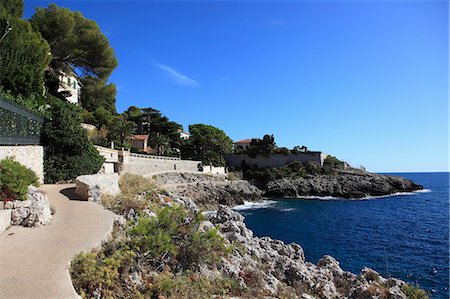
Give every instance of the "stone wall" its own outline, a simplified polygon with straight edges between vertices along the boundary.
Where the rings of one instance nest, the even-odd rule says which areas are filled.
[[[295,162],[301,162],[305,164],[312,161],[322,166],[325,159],[327,155],[321,152],[311,152],[309,153],[301,153],[294,155],[273,154],[269,157],[265,157],[260,155],[254,158],[252,158],[246,154],[239,154],[227,155],[225,158],[229,167],[240,168],[244,160],[251,167],[281,167],[289,164]]]
[[[44,183],[44,171],[43,167],[44,157],[44,147],[37,145],[22,145],[20,146],[0,146],[0,160],[1,160],[7,157],[14,157],[16,161],[34,171],[39,179],[39,183]]]
[[[143,155],[130,153],[126,154],[124,152],[123,159],[121,165],[120,173],[130,173],[143,175],[154,174],[152,173],[171,172],[175,171],[178,172],[198,172],[198,164],[202,162],[199,161],[183,160],[176,158],[153,156]]]
[[[217,167],[210,165],[205,165],[207,166],[203,166],[203,171],[201,172],[205,173],[219,175],[223,175],[227,173],[227,172],[225,167]]]

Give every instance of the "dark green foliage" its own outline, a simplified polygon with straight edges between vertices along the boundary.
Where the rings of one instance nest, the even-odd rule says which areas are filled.
[[[23,0],[0,0],[0,15],[8,15],[17,18],[21,18],[23,14],[24,8]]]
[[[183,141],[181,148],[181,154],[183,158],[188,159],[198,160],[202,161],[203,165],[207,165],[211,164],[214,166],[225,166],[226,162],[223,155],[230,153],[232,148],[232,140],[227,136],[225,132],[211,125],[199,124],[189,125],[190,139]]]
[[[13,95],[10,91],[4,91],[2,87],[0,87],[0,97],[4,100],[15,104],[37,115],[41,116],[50,117],[49,109],[50,107],[47,103],[47,98],[44,96],[36,94],[32,94],[28,96],[17,95]]]
[[[63,180],[69,180],[74,179],[79,175],[96,173],[100,168],[103,162],[103,158],[99,154],[93,145],[88,139],[86,131],[80,127],[81,121],[79,108],[74,105],[55,99],[51,105],[51,119],[45,122],[43,131],[41,135],[41,141],[46,148],[44,165],[45,177],[45,181],[49,183],[54,183]]]
[[[150,137],[150,144],[152,148],[156,148],[158,156],[159,155],[168,155],[173,154],[173,152],[171,146],[171,142],[170,138],[166,135],[163,135],[159,133],[155,133],[157,134],[151,134]]]
[[[266,168],[248,169],[244,172],[244,176],[246,179],[257,180],[264,183],[272,180],[286,178],[293,178],[304,177],[307,173],[301,162],[294,162],[283,167],[275,168],[276,167]]]
[[[28,168],[17,162],[12,158],[7,158],[0,161],[0,201],[7,198],[21,200],[25,200],[28,198],[26,196],[29,184],[30,185],[38,186],[38,179],[36,175],[33,171]]]
[[[284,147],[278,148],[278,147],[273,150],[273,154],[280,154],[287,155],[291,154],[291,150],[287,149],[289,148]]]
[[[322,169],[322,173],[329,174],[331,174],[340,169],[344,169],[344,162],[340,160],[333,156],[329,155],[325,158]]]
[[[105,80],[89,76],[88,76],[81,79],[82,89],[80,101],[81,101],[81,106],[88,111],[93,112],[100,108],[106,110],[111,115],[116,113],[116,109],[115,105],[117,92],[115,84],[111,83],[107,84]]]
[[[28,21],[10,17],[0,17],[0,21],[3,25],[1,27],[10,27],[11,31],[4,36],[4,32],[0,32],[0,38],[5,37],[0,42],[0,84],[5,90],[9,90],[15,95],[21,95],[28,96],[34,93],[43,94],[44,71],[51,59],[50,48],[47,42],[43,39],[39,33],[34,32]]]
[[[317,163],[310,161],[305,165],[305,169],[307,173],[312,175],[320,173],[320,167]]]
[[[275,139],[273,135],[269,135],[268,134],[264,135],[263,139],[252,139],[251,144],[250,142],[250,147],[247,151],[247,154],[251,157],[256,157],[257,155],[261,155],[267,157],[274,153],[274,149],[276,148]]]
[[[135,131],[136,126],[135,123],[131,122],[127,120],[123,116],[119,115],[119,116],[114,117],[109,128],[109,139],[113,141],[119,141],[123,146]]]
[[[175,122],[171,121],[158,110],[151,108],[139,108],[135,106],[131,106],[122,114],[127,120],[136,124],[136,134],[142,134],[149,135],[149,146],[157,150],[159,155],[174,155],[178,153],[174,150],[180,148],[180,142],[181,142],[179,133],[182,129],[181,125]]]
[[[106,79],[118,65],[117,60],[108,40],[95,21],[87,19],[79,12],[59,7],[55,4],[51,4],[48,8],[38,8],[30,20],[32,25],[35,30],[41,33],[51,46],[51,52],[53,56],[52,67],[59,70],[64,70],[68,71],[67,66],[75,68],[85,75]]]

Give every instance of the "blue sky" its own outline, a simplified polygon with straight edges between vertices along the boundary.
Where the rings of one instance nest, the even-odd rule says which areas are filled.
[[[202,1],[188,2],[120,1],[25,1],[25,17],[31,16],[36,6],[46,6],[52,2],[82,12],[86,17],[96,20],[109,39],[119,60],[119,66],[109,80],[118,86],[117,107],[120,112],[132,105],[155,108],[186,127],[193,123],[211,124],[222,129],[234,140],[259,137],[267,133],[274,134],[279,146],[307,145],[311,150],[320,150],[346,160],[356,166],[361,164],[371,171],[383,172],[420,171],[448,171],[448,1],[352,1],[234,2]]]

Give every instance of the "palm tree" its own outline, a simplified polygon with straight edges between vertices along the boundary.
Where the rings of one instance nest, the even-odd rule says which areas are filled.
[[[171,140],[165,135],[159,134],[161,133],[152,134],[150,139],[152,146],[156,148],[158,152],[158,155],[163,155],[168,152],[171,148],[170,143]]]
[[[136,126],[133,122],[127,121],[123,116],[119,116],[115,119],[114,119],[109,130],[110,139],[113,140],[118,140],[123,144],[131,137],[134,132]]]

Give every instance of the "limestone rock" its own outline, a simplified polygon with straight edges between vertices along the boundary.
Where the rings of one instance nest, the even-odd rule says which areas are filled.
[[[407,179],[401,177],[368,173],[346,173],[342,172],[335,175],[323,175],[307,176],[303,178],[292,179],[286,178],[267,182],[262,188],[266,191],[265,196],[298,198],[304,196],[329,196],[345,198],[361,198],[369,196],[378,196],[387,195],[399,192],[410,192],[423,189],[423,187]]]
[[[37,227],[42,226],[48,224],[52,220],[52,216],[48,200],[45,194],[44,194],[34,187],[29,187],[27,195],[28,199],[22,203],[15,203],[16,208],[13,209],[11,215],[11,225],[20,225],[28,227]]]
[[[76,178],[76,193],[84,200],[92,201],[100,204],[102,194],[108,194],[114,196],[120,193],[120,190],[118,182],[119,181],[119,177],[117,173],[110,174],[102,174],[86,175],[80,176]]]

